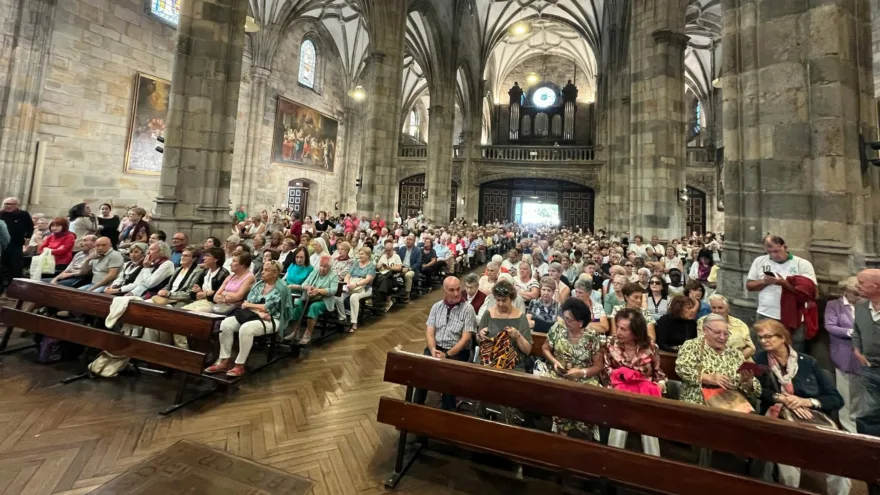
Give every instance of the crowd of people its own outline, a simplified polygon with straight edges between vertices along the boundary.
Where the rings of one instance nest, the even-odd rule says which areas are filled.
[[[440,283],[444,277],[480,264],[503,247],[511,247],[515,227],[509,224],[472,225],[462,221],[436,227],[422,218],[396,219],[388,223],[377,214],[371,219],[350,214],[332,219],[322,210],[314,223],[309,215],[302,219],[295,213],[278,210],[270,216],[267,210],[250,218],[241,207],[234,213],[229,234],[224,241],[212,236],[194,245],[184,232],[169,234],[156,228],[144,208],[129,206],[120,218],[109,204],[101,205],[97,216],[85,202],[71,208],[67,217],[48,218],[21,210],[16,198],[7,198],[0,219],[0,238],[3,242],[3,286],[26,272],[33,279],[86,291],[117,296],[133,296],[157,304],[188,310],[228,315],[221,326],[219,359],[205,371],[237,377],[242,375],[255,337],[280,333],[285,340],[308,346],[319,321],[340,326],[353,333],[363,321],[364,306],[369,306],[374,314],[381,314]],[[142,338],[187,347],[186,339],[144,327]],[[231,355],[236,333],[239,341],[237,356]]]
[[[117,216],[110,204],[101,205],[97,214],[85,203],[72,207],[67,217],[50,218],[21,210],[17,198],[6,198],[0,216],[1,288],[27,271],[30,278],[91,292],[139,297],[153,304],[227,315],[221,324],[219,358],[205,372],[242,376],[256,337],[272,333],[306,346],[321,319],[358,331],[365,307],[379,314],[435,285],[442,285],[444,298],[432,306],[427,322],[425,355],[473,362],[594,386],[678,399],[694,404],[762,414],[782,420],[803,421],[862,432],[878,417],[880,390],[880,270],[866,270],[840,283],[841,297],[829,301],[824,316],[836,375],[830,375],[807,352],[807,342],[817,334],[817,281],[811,262],[790,253],[781,237],[769,235],[763,241],[766,254],[755,259],[747,276],[746,289],[757,293],[756,324],[751,327],[731,314],[729,301],[716,291],[723,244],[714,234],[686,236],[663,245],[656,235],[647,242],[639,235],[546,228],[525,231],[513,223],[434,225],[419,215],[393,219],[319,212],[316,220],[280,210],[249,216],[242,207],[235,211],[226,240],[212,237],[193,243],[184,232],[169,234],[155,228],[145,209],[133,205]],[[599,440],[599,427],[553,417],[552,431]],[[187,348],[187,339],[147,327],[140,330],[143,338]],[[779,466],[779,477],[787,486],[798,486],[800,472],[792,466]],[[665,352],[674,357],[679,382],[666,376],[661,365]],[[850,481],[829,476],[829,492],[847,494]],[[661,455],[657,438],[641,438],[646,454]],[[623,446],[627,432],[612,430],[606,434],[610,445]],[[534,331],[547,334],[539,353],[532,352]],[[456,398],[443,396],[442,408],[456,409]],[[513,421],[517,412],[501,407],[504,420]],[[424,403],[427,391],[417,390],[415,400]],[[481,274],[468,271],[485,263]]]
[[[755,259],[748,275],[747,290],[759,293],[754,327],[731,315],[728,299],[716,292],[722,247],[714,235],[673,240],[667,247],[655,236],[646,244],[638,234],[629,243],[629,234],[583,233],[558,228],[524,232],[513,249],[489,262],[481,278],[472,273],[462,280],[449,276],[443,283],[445,298],[432,306],[427,322],[425,355],[466,361],[594,386],[679,400],[693,404],[842,429],[867,433],[870,421],[877,422],[880,399],[880,270],[866,270],[841,283],[842,297],[831,301],[825,313],[825,325],[832,337],[832,355],[837,376],[830,375],[804,348],[818,330],[816,306],[817,283],[811,262],[790,254],[783,239],[769,234],[764,240],[765,254]],[[563,418],[553,418],[551,431],[599,441],[599,428]],[[800,485],[800,469],[780,464],[777,478],[789,487]],[[828,475],[828,493],[848,494],[850,480]],[[609,445],[623,447],[627,432],[612,429],[606,433]],[[659,440],[642,436],[645,453],[660,456]],[[532,352],[533,332],[547,333],[540,353]],[[674,358],[677,381],[665,375],[661,362]],[[442,396],[441,408],[457,409],[455,397]],[[501,420],[511,421],[518,413],[499,406]],[[418,389],[413,399],[424,404],[427,393]]]

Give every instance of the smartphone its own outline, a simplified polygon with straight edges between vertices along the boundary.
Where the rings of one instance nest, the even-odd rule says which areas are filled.
[[[776,278],[776,274],[772,272],[768,271],[765,271],[763,275],[771,277]]]
[[[764,365],[760,365],[756,363],[747,361],[741,364],[737,371],[738,373],[744,371],[749,371],[753,372],[755,376],[761,376],[769,370],[769,367]]]

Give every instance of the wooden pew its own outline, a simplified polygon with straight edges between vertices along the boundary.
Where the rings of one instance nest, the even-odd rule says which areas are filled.
[[[161,413],[167,414],[236,381],[227,377],[203,374],[211,349],[211,339],[224,317],[220,315],[190,312],[133,300],[118,321],[128,324],[153,328],[176,335],[186,336],[190,343],[190,350],[130,337],[119,333],[21,311],[23,302],[31,302],[41,306],[104,318],[108,315],[113,297],[25,279],[15,279],[7,290],[7,296],[19,300],[15,308],[0,308],[0,323],[6,325],[2,340],[6,342],[14,328],[21,328],[60,340],[67,341],[168,368],[183,373],[175,403]],[[185,387],[192,377],[208,380],[212,387],[184,400]],[[85,369],[82,374],[71,377],[62,382],[66,383],[89,376]]]
[[[805,493],[800,491],[702,467],[644,455],[589,442],[534,431],[516,426],[500,425],[454,413],[411,404],[413,390],[417,387],[512,407],[548,416],[557,416],[731,453],[744,457],[766,460],[867,481],[873,493],[880,493],[880,440],[846,433],[808,428],[761,416],[739,414],[670,400],[625,393],[558,380],[541,378],[517,372],[496,370],[451,360],[442,360],[392,350],[388,355],[384,380],[407,386],[406,402],[387,398],[381,399],[378,420],[401,429],[395,473],[385,486],[394,487],[422,447],[416,443],[408,458],[405,451],[407,431],[448,441],[464,447],[506,456],[521,462],[548,466],[668,493],[692,494],[713,492],[717,494],[766,493]]]

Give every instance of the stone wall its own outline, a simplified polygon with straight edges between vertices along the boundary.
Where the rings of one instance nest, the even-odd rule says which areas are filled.
[[[871,18],[873,57],[874,93],[875,98],[880,98],[880,0],[871,0],[870,3],[871,13],[870,11]]]
[[[329,38],[323,36],[323,27],[313,23],[299,22],[283,36],[276,52],[267,84],[260,155],[256,165],[254,210],[281,206],[285,204],[289,180],[305,179],[311,182],[308,213],[314,215],[320,210],[332,210],[336,201],[340,201],[338,187],[342,170],[346,165],[345,153],[346,127],[344,121],[344,104],[347,97],[339,55]],[[338,133],[336,164],[332,173],[312,167],[286,165],[272,162],[272,145],[274,136],[277,101],[279,96],[312,108],[340,122]],[[307,34],[317,34],[316,40],[319,56],[327,57],[325,63],[319,62],[318,85],[320,93],[300,85],[298,80],[299,55],[301,42]],[[243,84],[240,100],[237,142],[244,142],[250,93],[250,81]],[[236,183],[242,172],[244,147],[238,145],[235,150],[235,162],[232,197],[235,203],[240,196],[240,185]],[[249,74],[251,70],[250,60],[245,59],[244,73]]]
[[[143,0],[59,0],[51,42],[50,58],[43,88],[37,128],[39,139],[48,145],[39,204],[30,210],[53,214],[65,212],[72,205],[79,202],[110,202],[116,205],[138,204],[150,208],[158,190],[158,176],[127,174],[123,172],[135,74],[141,72],[168,80],[170,76],[175,30],[144,13]]]

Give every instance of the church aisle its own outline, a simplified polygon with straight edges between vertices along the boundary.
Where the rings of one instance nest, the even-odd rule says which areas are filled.
[[[237,390],[202,401],[164,418],[156,412],[173,397],[176,381],[150,376],[137,379],[127,375],[107,380],[83,380],[67,385],[56,384],[75,370],[75,363],[50,366],[36,365],[32,351],[4,357],[0,369],[0,493],[33,494],[86,494],[183,438],[314,480],[314,494],[384,493],[383,479],[392,471],[397,436],[394,429],[376,422],[377,399],[383,395],[403,396],[403,389],[383,382],[385,353],[400,344],[404,350],[419,352],[424,348],[424,323],[432,303],[442,298],[442,290],[437,290],[406,306],[397,306],[384,318],[372,321],[355,334],[334,338],[304,354],[299,360],[288,359],[245,381]],[[552,483],[515,481],[508,470],[498,470],[427,450],[414,465],[395,493],[443,494],[466,493],[556,493],[560,487]]]

